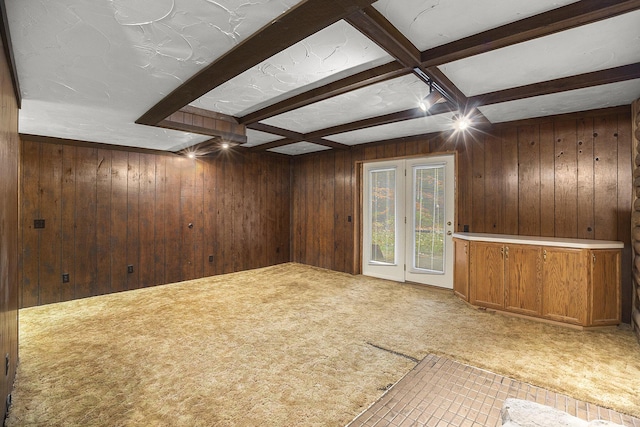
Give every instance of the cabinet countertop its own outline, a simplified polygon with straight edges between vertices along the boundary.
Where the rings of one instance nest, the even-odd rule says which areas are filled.
[[[454,233],[452,237],[470,241],[479,241],[501,243],[519,244],[545,246],[585,249],[616,249],[624,247],[624,243],[619,241],[592,240],[588,239],[578,239],[534,236],[525,236],[498,234],[477,233]]]

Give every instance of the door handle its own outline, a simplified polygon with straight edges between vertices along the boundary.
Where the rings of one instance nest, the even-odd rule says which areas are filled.
[[[452,231],[447,231],[447,235],[452,235]]]

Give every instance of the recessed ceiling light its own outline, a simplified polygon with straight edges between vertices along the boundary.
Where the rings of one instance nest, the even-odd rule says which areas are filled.
[[[221,146],[222,149],[227,149],[231,146],[227,143],[222,143]]]
[[[471,121],[467,117],[460,114],[455,114],[452,118],[454,122],[454,126],[455,130],[462,131],[466,130],[471,125]]]
[[[195,159],[196,157],[196,153],[194,152],[189,152],[187,155],[187,157],[191,159]]]

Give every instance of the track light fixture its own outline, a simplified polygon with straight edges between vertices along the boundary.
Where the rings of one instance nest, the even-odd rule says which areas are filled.
[[[431,107],[435,104],[441,101],[444,97],[437,91],[431,91],[428,95],[419,102],[418,106],[424,113],[428,112]]]

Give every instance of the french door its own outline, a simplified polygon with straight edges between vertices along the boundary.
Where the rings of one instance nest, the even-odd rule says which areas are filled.
[[[452,236],[455,213],[455,172],[454,155],[439,155],[421,158],[365,163],[363,167],[363,274],[402,282],[408,281],[448,288],[453,288],[453,245]]]

